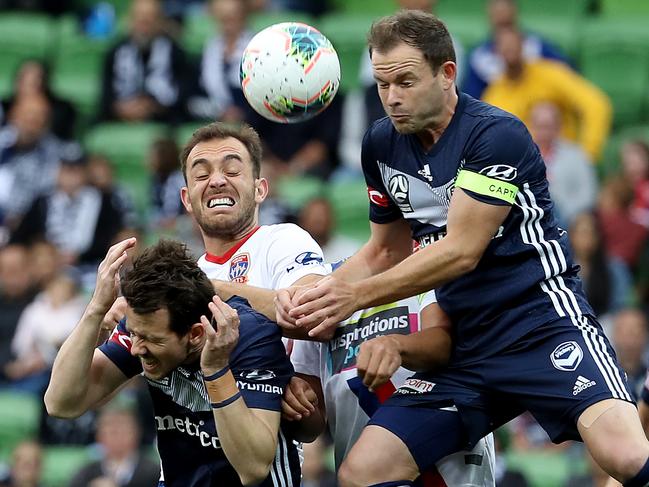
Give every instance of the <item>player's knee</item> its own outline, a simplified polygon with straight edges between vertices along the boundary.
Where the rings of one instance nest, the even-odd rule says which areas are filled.
[[[646,451],[624,452],[620,451],[612,459],[611,471],[607,473],[622,482],[626,482],[631,479],[635,478],[645,466],[649,460],[649,458]],[[642,485],[647,483],[646,478]]]
[[[363,463],[354,455],[349,455],[342,464],[339,469],[337,474],[338,480],[338,484],[342,487],[362,487],[368,484],[368,480],[364,478],[367,471],[367,462]]]

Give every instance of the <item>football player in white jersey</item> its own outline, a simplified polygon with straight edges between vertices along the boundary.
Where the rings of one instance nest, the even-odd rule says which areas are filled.
[[[433,383],[409,378],[415,370],[431,370],[446,364],[451,350],[450,320],[436,303],[434,291],[386,305],[359,311],[338,325],[333,338],[329,342],[297,341],[291,357],[295,370],[303,381],[293,380],[284,395],[283,414],[286,419],[299,422],[303,442],[313,440],[322,430],[327,423],[334,442],[335,464],[338,468],[374,412],[396,389],[417,391],[421,388],[433,387]],[[492,434],[477,442],[473,450],[457,452],[437,462],[434,469],[424,473],[416,484],[422,486],[473,487],[494,486],[495,455]]]
[[[254,308],[275,320],[275,310],[273,304],[274,290],[293,285],[307,284],[316,280],[326,273],[323,264],[322,250],[309,234],[295,224],[258,225],[258,210],[268,193],[268,183],[260,174],[262,147],[258,134],[246,124],[236,127],[220,123],[213,123],[197,130],[184,147],[181,156],[181,167],[187,183],[181,192],[182,203],[198,224],[204,241],[206,252],[198,261],[200,267],[213,281],[220,296],[224,299],[236,294],[246,298]],[[250,289],[247,285],[270,290],[265,293],[260,289]]]

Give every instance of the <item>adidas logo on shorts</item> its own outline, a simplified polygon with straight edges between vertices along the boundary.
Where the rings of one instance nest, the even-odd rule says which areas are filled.
[[[597,384],[596,382],[588,379],[580,375],[576,380],[573,389],[573,395],[576,396],[584,390]]]

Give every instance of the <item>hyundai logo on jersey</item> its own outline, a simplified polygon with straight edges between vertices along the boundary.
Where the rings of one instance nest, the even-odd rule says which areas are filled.
[[[241,374],[241,377],[247,379],[247,380],[258,381],[270,380],[276,377],[276,375],[273,371],[269,370],[251,370],[245,372]]]
[[[318,254],[314,252],[304,252],[295,257],[295,262],[302,265],[319,264],[323,262],[323,258]]]
[[[568,371],[575,371],[583,359],[583,352],[579,344],[573,340],[568,342],[565,342],[557,346],[550,356],[552,363],[557,370]]]
[[[517,175],[517,169],[511,166],[502,164],[498,164],[483,168],[480,172],[480,174],[497,179],[504,181],[511,181],[515,179]]]
[[[234,256],[231,261],[229,273],[229,277],[230,281],[242,283],[246,283],[248,279],[247,274],[250,267],[250,258],[248,253],[245,253]]]

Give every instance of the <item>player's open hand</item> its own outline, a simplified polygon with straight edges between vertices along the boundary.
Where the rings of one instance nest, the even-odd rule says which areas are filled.
[[[117,297],[119,286],[119,270],[127,258],[127,250],[134,247],[136,243],[136,238],[128,238],[110,247],[104,259],[100,264],[98,268],[96,284],[94,292],[91,301],[91,305],[99,312],[105,315],[109,310],[115,301]]]
[[[290,380],[285,390],[282,400],[282,417],[287,420],[292,421],[299,421],[304,417],[308,417],[315,412],[318,404],[318,400],[316,392],[312,389],[308,382],[297,376],[293,376]]]
[[[206,336],[206,342],[202,351],[200,361],[202,370],[205,375],[211,375],[222,369],[228,365],[230,354],[238,342],[239,336],[239,319],[237,311],[224,302],[215,294],[208,306],[213,316],[213,324],[205,315],[201,316],[201,320]]]
[[[317,340],[327,340],[332,337],[338,323],[348,318],[357,308],[357,301],[354,285],[338,279],[330,274],[316,283],[312,289],[306,291],[296,298],[297,305],[289,311],[289,316],[294,319],[297,326],[309,329],[309,336]]]
[[[402,364],[399,344],[395,337],[388,335],[377,337],[362,343],[357,358],[357,368],[358,374],[370,391],[374,391],[379,387],[389,381],[392,376]]]

